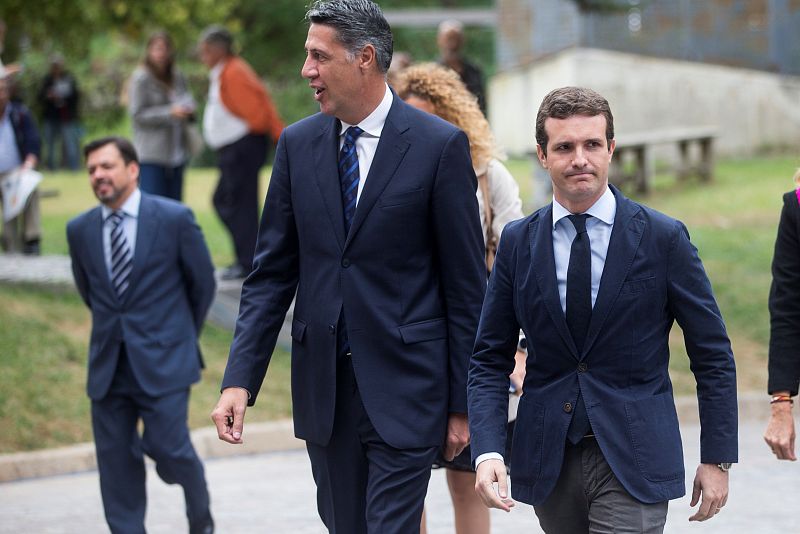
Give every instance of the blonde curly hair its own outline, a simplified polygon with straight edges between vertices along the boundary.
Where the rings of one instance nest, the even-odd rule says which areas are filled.
[[[502,157],[497,149],[489,124],[478,105],[477,99],[465,86],[457,73],[450,69],[434,63],[422,63],[408,67],[398,74],[394,88],[398,95],[403,99],[415,96],[431,103],[437,116],[453,124],[465,132],[468,138],[474,167],[479,175],[485,171],[491,159]]]

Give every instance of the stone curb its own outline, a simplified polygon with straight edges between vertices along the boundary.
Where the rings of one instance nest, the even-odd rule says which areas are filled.
[[[304,448],[304,442],[294,437],[292,420],[280,420],[270,422],[247,424],[245,434],[245,443],[241,445],[230,445],[219,440],[215,428],[209,427],[192,431],[192,440],[198,453],[204,460],[230,456],[283,451]],[[85,443],[72,446],[54,449],[0,455],[0,483],[31,478],[59,475],[97,469],[93,443]],[[753,393],[741,393],[739,397],[739,420],[767,420],[770,412],[767,394]],[[676,404],[679,420],[685,424],[695,424],[699,421],[696,398],[686,396],[676,398]]]

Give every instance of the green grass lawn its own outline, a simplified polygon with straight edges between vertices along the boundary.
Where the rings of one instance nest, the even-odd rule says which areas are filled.
[[[770,282],[770,263],[783,192],[793,188],[790,178],[798,162],[796,158],[759,158],[718,163],[714,184],[678,183],[669,176],[658,176],[653,194],[639,200],[685,222],[707,268],[734,346],[741,390],[765,391],[768,332],[767,296]],[[0,452],[37,449],[91,440],[88,405],[84,390],[87,343],[90,329],[89,313],[73,291],[0,284],[0,422],[6,430],[0,437]],[[42,199],[44,254],[66,254],[65,221],[96,203],[84,173],[48,173],[41,188],[58,191],[58,196]],[[203,332],[201,342],[207,366],[202,382],[193,389],[190,412],[191,427],[210,425],[208,414],[215,404],[232,334],[210,325]],[[215,169],[190,169],[186,178],[186,201],[193,209],[204,232],[216,264],[222,266],[232,262],[231,244],[212,208],[210,199],[217,177]],[[279,350],[273,359],[258,405],[247,412],[249,422],[289,416],[291,412],[289,393],[289,354]],[[693,392],[693,382],[679,331],[676,327],[671,340],[672,355],[671,370],[676,392],[685,394]],[[531,160],[510,160],[507,165],[519,183],[523,201],[532,197]],[[261,194],[265,193],[268,171],[264,171]]]

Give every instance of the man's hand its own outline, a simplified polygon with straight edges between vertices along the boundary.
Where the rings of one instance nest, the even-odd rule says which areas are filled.
[[[792,413],[792,404],[788,402],[777,402],[772,405],[772,411],[764,437],[767,444],[779,460],[787,460],[796,461],[795,448],[795,439],[796,435],[794,421]]]
[[[32,154],[28,154],[25,159],[22,166],[26,169],[34,169],[38,163],[38,159],[36,155]]]
[[[467,415],[460,413],[451,413],[449,414],[444,453],[444,459],[451,462],[458,454],[460,454],[469,443],[470,438]]]
[[[506,466],[502,460],[494,459],[483,460],[477,467],[475,490],[479,497],[487,507],[500,509],[509,512],[514,505],[514,501],[509,498]],[[495,482],[498,486],[495,490]]]
[[[705,521],[717,514],[726,504],[728,497],[728,491],[729,473],[721,470],[716,464],[700,464],[696,472],[690,506],[694,507],[702,497],[702,501],[696,513],[690,517],[688,521]]]
[[[248,394],[247,390],[237,387],[231,387],[223,390],[217,405],[212,412],[211,417],[217,429],[219,439],[232,444],[240,444],[244,442],[241,438],[243,430],[243,422],[248,400]]]

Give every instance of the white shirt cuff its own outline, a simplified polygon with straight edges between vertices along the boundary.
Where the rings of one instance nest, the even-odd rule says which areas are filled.
[[[494,452],[487,452],[489,453],[484,453],[478,456],[475,461],[476,470],[479,464],[486,460],[495,459],[502,461],[504,461],[503,457],[500,453]]]

